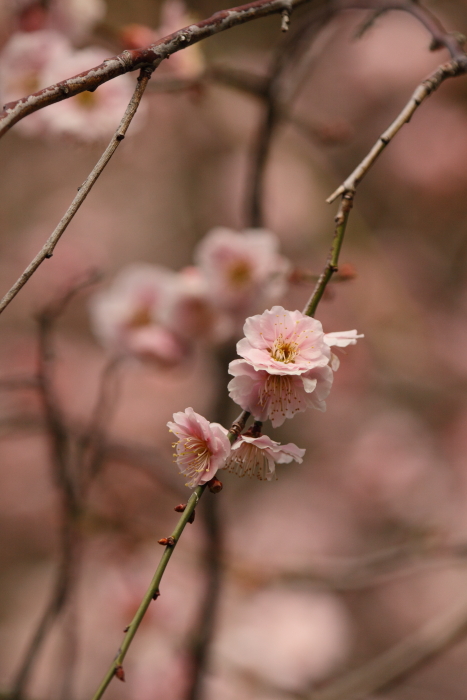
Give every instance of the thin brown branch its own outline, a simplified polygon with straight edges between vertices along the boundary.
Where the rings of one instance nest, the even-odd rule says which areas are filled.
[[[144,48],[124,51],[118,55],[107,59],[98,66],[6,105],[0,115],[0,137],[19,120],[40,109],[78,94],[85,91],[94,91],[102,84],[122,74],[146,67],[155,68],[160,62],[176,52],[218,33],[253,20],[273,14],[282,14],[283,10],[289,11],[312,0],[258,0],[251,3],[215,13],[209,18],[183,28]],[[330,1],[322,4],[326,12],[330,8],[332,12],[350,9],[401,10],[410,13],[423,24],[432,35],[434,48],[444,46],[463,71],[467,70],[467,58],[456,36],[445,31],[438,19],[414,0],[392,2],[388,0]]]
[[[388,128],[381,136],[368,154],[351,174],[326,201],[330,204],[341,195],[354,195],[357,186],[383,151],[403,126],[409,122],[414,113],[426,98],[436,91],[447,78],[456,76],[462,73],[456,61],[449,61],[439,67],[418,86],[404,108]]]
[[[59,240],[85,199],[121,142],[124,138],[130,124],[137,110],[151,74],[151,70],[143,69],[139,77],[136,88],[119,126],[106,149],[98,162],[84,182],[79,188],[77,194],[56,228],[42,248],[15,283],[0,301],[0,314],[4,310],[27,282],[44,260],[51,257]]]

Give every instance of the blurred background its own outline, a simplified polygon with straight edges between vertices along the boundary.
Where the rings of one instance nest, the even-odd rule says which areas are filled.
[[[93,296],[130,263],[158,264],[176,271],[192,264],[196,246],[210,230],[221,225],[237,231],[261,225],[276,234],[295,271],[280,302],[287,309],[302,309],[326,260],[336,207],[324,200],[353,169],[408,100],[415,86],[448,55],[429,51],[429,33],[409,13],[387,13],[357,39],[368,12],[341,12],[319,27],[313,3],[292,15],[290,33],[281,35],[278,15],[258,20],[206,40],[185,61],[174,56],[154,74],[139,117],[55,250],[0,318],[0,689],[5,698],[83,700],[93,695],[146,589],[162,551],[156,540],[170,533],[178,517],[172,509],[190,495],[174,463],[166,422],[187,406],[228,426],[239,410],[227,397],[227,362],[234,358],[241,327],[223,344],[195,343],[186,359],[172,367],[129,358],[113,367],[111,351],[95,338],[88,313]],[[377,698],[457,700],[464,697],[467,678],[467,461],[467,82],[463,77],[447,82],[427,101],[392,143],[359,188],[341,257],[350,278],[332,283],[316,314],[327,332],[357,328],[366,338],[344,351],[325,413],[307,410],[268,435],[307,449],[303,464],[279,465],[277,481],[261,482],[223,472],[221,494],[206,493],[194,523],[188,526],[163,579],[160,598],[151,606],[125,662],[126,683],[114,680],[107,692],[108,699],[181,700],[292,698]],[[0,185],[2,295],[12,284],[47,239],[99,157],[123,113],[116,98],[116,109],[104,106],[109,124],[95,130],[56,118],[47,123],[32,115],[12,129],[0,143],[3,174]],[[55,59],[62,79],[101,62],[90,54],[109,56],[166,34],[224,7],[211,0],[191,0],[188,7],[147,0],[58,0],[54,3],[0,0],[2,102],[27,94],[25,75],[39,76],[34,60],[22,74],[21,61],[42,31],[52,31],[89,62],[67,73],[65,60]],[[448,30],[467,31],[467,2],[429,2]],[[96,271],[102,273],[60,309],[53,304]],[[69,487],[84,464],[92,476],[78,498]],[[129,74],[123,91],[132,89],[136,75]]]

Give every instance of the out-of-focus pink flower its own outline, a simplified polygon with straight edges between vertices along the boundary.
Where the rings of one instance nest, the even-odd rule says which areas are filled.
[[[272,301],[285,291],[287,274],[290,268],[289,261],[278,253],[279,240],[272,232],[259,229],[253,229],[238,233],[227,228],[218,227],[209,232],[199,245],[195,253],[195,259],[208,281],[215,303],[221,307],[232,311],[249,309],[258,303]]]
[[[106,3],[102,0],[51,0],[48,10],[49,14],[49,21],[51,26],[71,37],[75,41],[82,40],[92,29],[96,23],[103,19],[106,13]]]
[[[303,692],[312,683],[324,678],[344,661],[350,649],[350,627],[347,613],[337,596],[288,590],[282,588],[263,591],[253,596],[249,602],[242,602],[240,614],[237,609],[232,625],[225,630],[219,642],[222,656],[232,664],[251,676],[265,679],[269,685],[292,691]]]
[[[207,281],[198,268],[193,266],[184,269],[179,273],[173,276],[171,284],[168,286],[164,306],[161,312],[161,317],[165,325],[181,337],[189,341],[204,340],[215,342],[222,342],[232,335],[234,328],[233,323],[229,316],[214,306],[211,300],[211,295]]]
[[[48,131],[53,135],[70,136],[88,142],[110,137],[117,127],[126,109],[133,92],[132,79],[127,75],[122,75],[101,85],[93,92],[86,91],[42,110]],[[62,60],[48,65],[48,70],[44,72],[44,81],[49,85],[71,77],[98,65],[108,58],[108,54],[100,48],[91,47],[73,53]],[[137,122],[141,113],[141,105],[135,118]]]
[[[50,65],[59,65],[68,59],[72,51],[71,46],[66,38],[60,33],[49,30],[31,32],[16,32],[5,45],[0,55],[0,91],[2,103],[7,103],[22,98],[47,86],[47,79],[45,75]],[[45,126],[44,114],[48,110],[39,110],[18,123],[16,128],[25,134],[32,135],[44,132]]]
[[[159,318],[160,308],[167,287],[171,284],[174,273],[162,267],[140,264],[135,264],[128,267],[117,276],[109,289],[99,292],[92,298],[90,306],[91,320],[94,332],[104,345],[116,351],[131,353],[143,358],[152,359],[167,365],[178,364],[185,356],[188,348],[170,330],[160,325]]]
[[[227,430],[218,423],[211,423],[190,407],[183,412],[178,412],[173,415],[174,422],[168,422],[167,425],[172,433],[178,437],[178,442],[173,445],[177,449],[175,456],[181,473],[187,475],[190,479],[186,485],[193,488],[212,479],[218,470],[229,456],[231,451],[231,446],[227,436]]]
[[[255,436],[246,434],[240,436],[233,445],[231,455],[224,468],[241,476],[257,476],[258,479],[271,481],[274,477],[276,464],[290,463],[294,460],[302,464],[305,449],[298,448],[295,444],[289,443],[284,445],[272,440],[267,435]]]
[[[194,44],[171,55],[169,61],[164,61],[164,66],[178,77],[183,79],[194,80],[202,75],[205,69],[205,60],[201,49],[200,44]],[[160,39],[177,31],[193,23],[195,20],[187,11],[185,3],[181,0],[165,0],[161,7],[160,24],[158,28],[155,32],[155,39]]]
[[[240,407],[251,412],[255,419],[262,421],[269,419],[274,427],[282,425],[287,418],[291,418],[298,412],[304,411],[308,408],[314,408],[323,411],[327,410],[325,401],[331,389],[333,380],[333,373],[330,366],[318,367],[300,375],[283,375],[271,374],[263,370],[257,371],[247,362],[243,360],[234,360],[229,367],[229,371],[234,377],[228,385],[229,395]]]
[[[266,370],[269,374],[284,375],[301,375],[314,368],[326,366],[330,358],[329,346],[324,342],[324,336],[321,323],[315,319],[304,315],[299,311],[288,311],[280,306],[275,306],[270,310],[266,310],[263,314],[250,317],[246,321],[244,327],[245,337],[237,343],[237,352],[257,370]]]

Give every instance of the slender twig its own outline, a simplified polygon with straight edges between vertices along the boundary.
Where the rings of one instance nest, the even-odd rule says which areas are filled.
[[[165,549],[150,585],[132,621],[128,627],[125,636],[116,656],[94,696],[92,700],[99,700],[102,696],[113,678],[117,674],[121,677],[123,672],[122,665],[125,657],[136,633],[151,602],[160,595],[159,586],[168,563],[186,525],[191,518],[200,499],[208,484],[203,484],[195,489],[190,497],[182,514],[175,528],[168,539],[171,543],[166,545]],[[248,411],[243,411],[232,425],[228,434],[229,440],[233,443],[243,430],[250,415]]]
[[[54,586],[49,600],[29,643],[12,686],[11,697],[15,700],[23,695],[37,657],[54,623],[68,602],[71,591],[76,582],[76,571],[79,565],[80,542],[81,538],[78,522],[80,511],[80,500],[72,469],[70,453],[70,433],[54,388],[54,368],[55,350],[53,340],[54,326],[58,318],[75,295],[83,289],[96,281],[96,273],[92,272],[69,289],[56,301],[43,309],[38,315],[38,365],[36,387],[42,400],[45,418],[45,427],[50,441],[52,461],[52,475],[60,496],[61,504],[60,548],[59,565]]]
[[[304,309],[303,313],[309,316],[314,316],[318,305],[329,282],[334,273],[338,271],[338,261],[350,211],[351,211],[353,200],[352,194],[346,194],[342,199],[338,212],[335,219],[336,225],[334,236],[330,251],[325,267],[318,280],[311,296],[307,304]]]
[[[404,125],[409,122],[413,114],[426,98],[439,88],[446,78],[455,76],[460,74],[459,65],[454,61],[449,61],[439,67],[418,86],[407,104],[398,116],[380,137],[368,154],[351,174],[326,201],[330,204],[341,195],[347,193],[354,194],[359,183],[377,159],[381,153]]]
[[[255,2],[221,11],[216,13],[209,18],[183,28],[144,48],[124,51],[120,54],[105,60],[97,66],[21,99],[7,104],[0,113],[0,137],[19,120],[32,113],[47,106],[71,97],[85,91],[94,91],[102,84],[125,73],[149,66],[153,69],[163,60],[176,52],[218,33],[253,20],[273,14],[280,14],[285,10],[289,11],[312,0],[257,0]],[[445,31],[438,19],[414,0],[352,0],[348,3],[344,0],[329,0],[321,5],[326,12],[328,7],[335,12],[350,9],[374,9],[397,10],[408,12],[418,19],[432,35],[433,39],[432,49],[444,46],[463,71],[467,70],[467,58],[457,37]]]
[[[5,309],[26,283],[45,259],[52,257],[55,247],[66,229],[104,169],[124,137],[137,110],[151,74],[151,69],[144,69],[139,76],[135,90],[119,126],[103,154],[87,178],[79,188],[77,194],[59,223],[42,248],[15,283],[0,301],[0,314]]]

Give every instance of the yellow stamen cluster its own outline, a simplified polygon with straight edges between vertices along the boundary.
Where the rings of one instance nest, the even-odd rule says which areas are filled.
[[[274,342],[270,350],[271,357],[275,360],[286,364],[294,362],[296,357],[299,352],[299,346],[297,342],[289,339],[285,340],[281,333]]]

